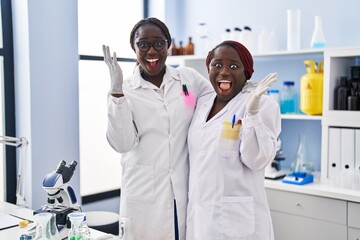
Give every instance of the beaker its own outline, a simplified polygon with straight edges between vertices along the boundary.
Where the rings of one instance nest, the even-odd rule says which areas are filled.
[[[60,240],[60,236],[56,225],[56,215],[52,213],[44,212],[45,213],[41,213],[34,215],[34,216],[36,223],[37,223],[36,228],[35,240]]]

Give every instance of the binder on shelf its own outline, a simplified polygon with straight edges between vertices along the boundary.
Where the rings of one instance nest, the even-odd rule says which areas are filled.
[[[333,178],[338,176],[340,172],[341,146],[341,128],[335,128],[331,127],[330,129],[329,127],[329,133],[328,138],[329,136],[328,143],[329,141],[328,154],[328,178]]]
[[[360,174],[360,129],[356,129],[355,132],[355,173]]]
[[[353,171],[355,166],[355,129],[346,128],[342,128],[341,131],[341,171]]]

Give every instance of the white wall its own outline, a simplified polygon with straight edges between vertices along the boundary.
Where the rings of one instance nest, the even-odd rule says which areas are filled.
[[[42,187],[42,182],[46,174],[54,170],[61,160],[65,160],[68,164],[73,160],[78,161],[79,155],[78,98],[78,62],[77,1],[71,0],[54,0],[50,1],[44,0],[12,0],[13,18],[14,44],[15,77],[16,122],[17,136],[28,138],[29,146],[27,158],[29,164],[27,195],[27,201],[33,209],[38,209],[41,205],[46,203],[46,194]],[[79,193],[79,169],[78,168],[70,182],[75,191]]]
[[[286,10],[296,8],[301,10],[301,49],[309,48],[312,33],[314,29],[314,16],[318,15],[322,16],[323,22],[323,27],[328,47],[355,46],[360,44],[360,32],[357,28],[357,25],[360,21],[360,1],[356,0],[335,0],[330,2],[326,0],[304,0],[300,1],[278,0],[255,0],[251,1],[241,0],[226,0],[222,1],[212,0],[183,0],[172,4],[172,11],[177,11],[181,18],[176,22],[172,22],[173,16],[166,14],[166,22],[171,30],[173,35],[179,40],[186,40],[189,36],[193,36],[195,41],[197,24],[201,22],[206,22],[209,26],[217,44],[220,42],[220,37],[226,28],[233,28],[237,26],[241,28],[245,25],[252,27],[255,36],[257,37],[262,28],[274,28],[278,35],[279,43],[281,49],[286,49]]]

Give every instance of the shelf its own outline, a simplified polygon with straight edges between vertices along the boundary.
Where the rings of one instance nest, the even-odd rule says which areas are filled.
[[[322,120],[322,116],[318,115],[314,116],[301,114],[282,114],[281,117],[281,119],[298,120]]]
[[[267,52],[263,53],[253,53],[252,55],[254,58],[259,57],[264,57],[283,56],[297,55],[316,54],[322,54],[324,53],[324,49],[301,49],[303,50],[290,51],[284,50]],[[197,55],[180,55],[178,56],[168,56],[168,58],[176,60],[205,60],[207,56]]]

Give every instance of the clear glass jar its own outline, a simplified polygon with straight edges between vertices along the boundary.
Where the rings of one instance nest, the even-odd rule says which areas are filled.
[[[294,87],[295,83],[292,81],[285,81],[284,80],[283,85],[280,95],[280,105],[281,113],[284,114],[293,114],[297,112],[297,95]]]
[[[71,228],[68,235],[68,239],[71,240],[90,240],[91,238],[90,230],[86,224],[86,214],[82,212],[73,212],[68,215],[68,216],[71,223]]]

